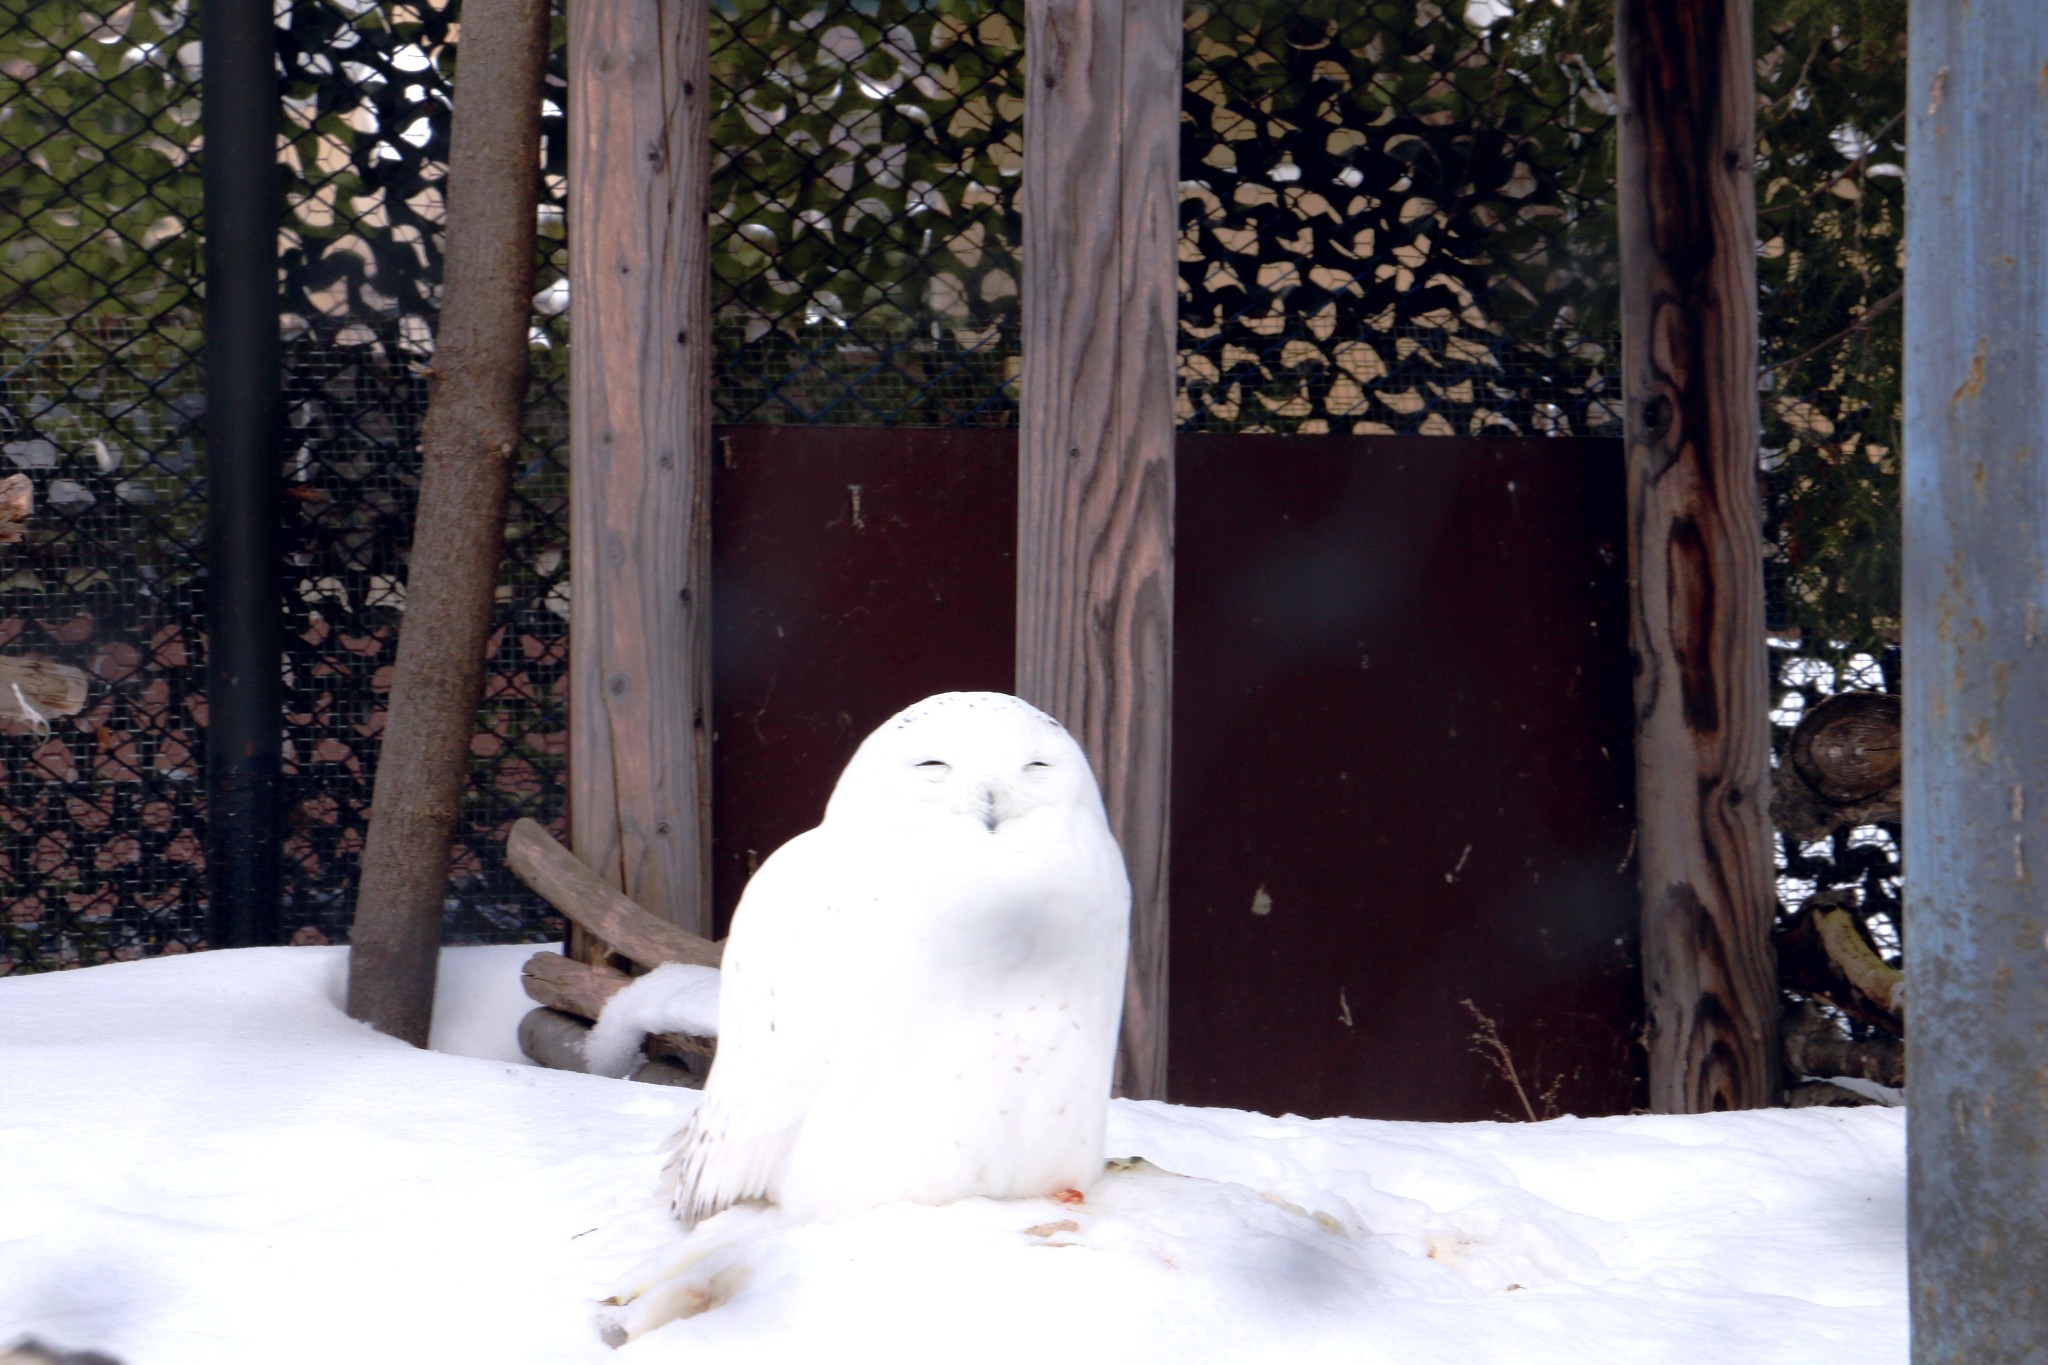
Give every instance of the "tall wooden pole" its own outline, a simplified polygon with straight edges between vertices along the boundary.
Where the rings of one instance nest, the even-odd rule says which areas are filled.
[[[1631,637],[1636,663],[1638,856],[1643,900],[1651,1106],[1664,1113],[1767,1106],[1777,1090],[1778,1009],[1769,939],[1775,907],[1767,805],[1769,760],[1759,491],[1751,8],[1747,0],[1618,0],[1617,49],[1621,113],[1618,174],[1631,570]]]
[[[708,237],[709,99],[707,0],[571,0],[569,34],[572,586],[570,769],[571,837],[575,854],[636,903],[695,934],[710,937],[710,553],[709,549],[710,345]]]
[[[1163,1097],[1166,1071],[1168,753],[1170,726],[1178,135],[1181,88],[1181,7],[1177,0],[1034,0],[1026,9],[1027,86],[1024,217],[1023,372],[1018,550],[1017,685],[1019,693],[1061,719],[1081,742],[1102,784],[1112,828],[1124,851],[1133,887],[1131,950],[1118,1078],[1126,1096]]]
[[[540,121],[548,32],[547,0],[472,0],[466,8],[452,122],[444,298],[436,333],[430,401],[421,432],[422,476],[387,722],[381,742],[351,940],[347,1009],[351,1016],[422,1047],[428,1043],[452,847],[484,683],[485,658],[503,550],[505,514],[527,389],[539,178]]]
[[[2048,542],[2048,65],[2048,13],[2037,0],[1974,0],[1973,4],[1915,3],[1909,11],[1909,170],[1906,231],[1905,366],[1904,815],[1910,1047],[1908,1126],[1912,1341],[1915,1362],[2048,1362],[2048,895]]]

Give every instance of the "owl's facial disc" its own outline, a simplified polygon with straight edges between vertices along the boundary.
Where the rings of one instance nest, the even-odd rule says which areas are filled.
[[[905,711],[869,736],[848,766],[827,809],[828,820],[886,823],[913,810],[972,820],[985,832],[998,833],[1007,823],[1037,811],[1098,807],[1100,802],[1084,756],[1069,735],[1049,717],[1011,696],[957,692],[929,699]]]

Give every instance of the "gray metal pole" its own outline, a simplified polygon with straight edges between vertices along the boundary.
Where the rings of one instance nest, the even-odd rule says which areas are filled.
[[[1910,10],[1905,417],[1905,815],[1908,964],[1911,1307],[1914,1362],[2048,1362],[2048,5],[2039,0],[1917,0]]]

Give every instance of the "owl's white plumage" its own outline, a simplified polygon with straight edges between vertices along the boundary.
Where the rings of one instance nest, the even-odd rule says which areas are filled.
[[[1014,696],[947,692],[899,712],[864,741],[839,780],[820,825],[788,842],[761,865],[740,899],[723,959],[718,1050],[698,1111],[678,1135],[668,1168],[677,1216],[691,1223],[741,1200],[764,1198],[803,1218],[831,1218],[897,1201],[941,1203],[971,1196],[1027,1197],[1086,1187],[1099,1172],[1125,973],[1130,890],[1086,757],[1059,724]]]

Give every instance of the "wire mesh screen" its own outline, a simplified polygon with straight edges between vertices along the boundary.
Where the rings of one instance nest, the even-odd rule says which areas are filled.
[[[366,5],[296,0],[279,26],[288,184],[283,238],[286,439],[286,928],[296,943],[343,939],[347,932],[403,602],[441,270],[439,244],[459,15],[455,4]],[[459,820],[445,929],[451,943],[553,936],[559,923],[505,868],[499,850],[513,820],[531,815],[561,832],[566,756],[566,263],[561,206],[566,190],[560,42],[549,100],[543,111],[544,201],[527,423],[514,488],[485,695]]]
[[[1558,61],[1543,39],[1580,40],[1535,6],[1488,24],[1434,7],[1236,0],[1186,10],[1182,135],[1181,422],[1189,428],[1289,432],[1582,433],[1615,427],[1612,327],[1585,307],[1611,288],[1611,99],[1584,55]],[[722,420],[938,425],[1014,423],[1018,374],[1023,21],[1019,0],[956,4],[738,2],[713,7],[713,70],[727,97],[714,125],[713,211],[718,414]]]
[[[1605,5],[1192,0],[1186,11],[1181,159],[1181,424],[1206,431],[1615,434],[1612,60]],[[35,478],[41,505],[23,544],[0,548],[0,648],[86,669],[93,692],[79,717],[0,724],[0,972],[203,946],[205,936],[204,686],[197,35],[195,0],[0,0],[0,455]],[[1023,88],[1023,0],[713,0],[713,297],[718,345],[713,401],[720,421],[1004,426],[1017,420]],[[438,239],[458,26],[455,0],[292,0],[278,7],[287,217],[281,242],[286,371],[288,931],[300,942],[345,935],[398,625],[440,276]],[[1758,6],[1760,268],[1767,370],[1765,450],[1780,727],[1827,690],[1895,678],[1897,319],[1901,17],[1878,0],[1821,10],[1773,1]],[[564,91],[559,40],[549,106],[529,419],[447,923],[453,940],[546,936],[554,918],[509,878],[496,851],[511,820],[528,814],[561,828],[566,743]],[[1860,832],[1828,848],[1786,849],[1786,892],[1856,882],[1877,914],[1896,889],[1896,852]]]
[[[1620,417],[1611,324],[1587,313],[1612,286],[1612,102],[1575,35],[1544,5],[1487,15],[1433,4],[1200,0],[1188,6],[1182,131],[1181,420],[1189,429],[1447,435],[1618,434]]]
[[[38,505],[24,541],[0,548],[0,652],[75,665],[91,678],[86,708],[79,716],[0,723],[0,973],[17,964],[70,964],[196,947],[204,937],[203,786],[204,662],[199,625],[206,587],[197,559],[204,517],[198,482],[199,354],[196,29],[190,4],[80,6],[71,0],[0,5],[0,285],[0,456],[34,481]]]
[[[13,211],[0,261],[0,455],[33,476],[41,503],[24,544],[0,549],[0,650],[78,665],[92,677],[88,708],[76,718],[0,725],[2,973],[206,946],[203,374],[200,365],[199,47],[195,6],[12,0],[0,7],[0,202]],[[296,943],[339,939],[346,931],[398,625],[439,280],[438,237],[457,21],[454,5],[296,0],[278,10],[286,220],[281,240],[285,346],[286,601],[286,929]],[[513,881],[495,850],[520,814],[560,825],[566,752],[565,355],[560,71],[544,128],[548,159],[528,434],[515,493],[490,675],[461,816],[447,923],[451,941],[548,936],[556,926],[546,907]]]
[[[1016,193],[1022,169],[1022,0],[941,4],[872,0],[819,4],[726,0],[712,6],[712,74],[723,98],[714,116],[711,220],[716,357],[715,404],[718,421],[906,425],[1007,425],[1014,422],[1019,333]]]
[[[1773,634],[1774,737],[1781,756],[1797,720],[1825,697],[1844,691],[1902,692],[1899,603],[1903,268],[1905,12],[1901,5],[1859,3],[1811,11],[1789,4],[1760,6],[1758,29],[1758,254],[1763,372],[1762,418],[1768,618]],[[1811,842],[1779,836],[1779,898],[1793,911],[1817,892],[1846,891],[1870,940],[1894,966],[1902,961],[1900,828],[1889,823],[1844,830]]]

